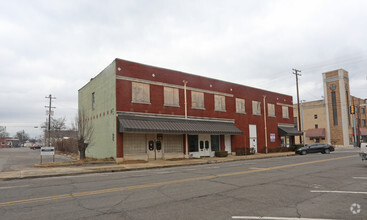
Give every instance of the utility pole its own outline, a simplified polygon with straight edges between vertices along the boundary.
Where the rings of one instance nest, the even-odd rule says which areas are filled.
[[[298,73],[302,71],[295,69],[291,69],[293,70],[293,74],[295,74],[296,78],[296,84],[297,94],[297,98],[298,114],[298,122],[299,126],[298,127],[299,131],[301,131],[301,126],[300,109],[299,95],[298,80],[298,76],[302,76],[300,75],[302,74]],[[302,136],[299,136],[300,143],[302,143]]]
[[[45,106],[45,108],[48,108],[47,115],[48,113],[48,145],[50,148],[51,144],[50,134],[51,126],[51,120],[52,108],[56,108],[57,107],[52,107],[52,99],[56,99],[56,97],[52,97],[51,93],[50,95],[45,97],[45,98],[49,99],[49,106]]]

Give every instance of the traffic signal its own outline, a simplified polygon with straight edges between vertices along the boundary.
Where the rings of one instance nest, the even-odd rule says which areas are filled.
[[[352,105],[350,107],[350,114],[355,114],[355,107],[356,106]]]

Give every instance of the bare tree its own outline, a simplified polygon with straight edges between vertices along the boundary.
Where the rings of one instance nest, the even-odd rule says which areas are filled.
[[[79,109],[78,113],[78,117],[76,117],[76,123],[78,126],[78,148],[80,155],[80,159],[82,160],[86,158],[85,153],[86,150],[90,143],[91,143],[93,134],[94,133],[94,129],[91,121],[87,119],[85,111],[83,109]]]
[[[29,139],[29,135],[22,130],[23,131],[20,131],[16,132],[16,136],[19,140],[21,144],[28,140]]]
[[[9,133],[7,132],[6,131],[6,127],[4,126],[0,126],[0,137],[9,137]]]

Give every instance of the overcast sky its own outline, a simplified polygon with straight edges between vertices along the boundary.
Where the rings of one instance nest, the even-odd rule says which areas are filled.
[[[292,95],[295,103],[296,99],[295,77],[292,73],[292,67],[302,70],[300,81],[300,99],[309,101],[321,99],[323,95],[322,84],[322,72],[343,68],[349,72],[352,95],[362,98],[367,98],[367,1],[335,1],[312,0],[300,1],[255,1],[213,1],[169,0],[165,1],[145,0],[93,1],[89,0],[55,1],[48,0],[40,1],[4,1],[0,2],[0,126],[7,126],[7,131],[13,136],[16,131],[23,130],[32,136],[41,135],[40,125],[46,120],[45,107],[48,103],[45,97],[51,94],[57,98],[52,103],[56,107],[54,118],[66,117],[69,125],[77,113],[78,90],[116,58],[123,59],[228,81],[281,93]]]

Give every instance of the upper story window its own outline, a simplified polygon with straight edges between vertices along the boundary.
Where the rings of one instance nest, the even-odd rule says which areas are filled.
[[[245,100],[240,98],[236,98],[236,113],[245,113]]]
[[[275,117],[275,105],[270,103],[268,103],[268,116],[271,117]]]
[[[317,129],[318,128],[318,124],[315,124],[315,128]]]
[[[191,91],[192,107],[193,108],[200,109],[204,109],[204,93],[202,92]]]
[[[361,114],[365,114],[365,108],[361,108]]]
[[[164,105],[169,106],[174,106],[179,107],[179,90],[177,88],[165,87],[164,88]]]
[[[225,104],[225,96],[219,95],[214,95],[215,109],[215,111],[226,111]]]
[[[252,101],[252,114],[255,115],[261,115],[261,102],[257,101]]]
[[[287,106],[282,106],[282,117],[285,118],[289,118],[289,111]]]
[[[92,110],[96,109],[95,108],[95,92],[93,92],[92,95]]]
[[[314,116],[314,119],[317,119],[318,117],[318,115],[316,113]]]
[[[362,119],[362,127],[366,127],[366,120],[364,119]]]
[[[142,83],[132,82],[132,102],[137,103],[150,104],[150,88],[149,84]]]

